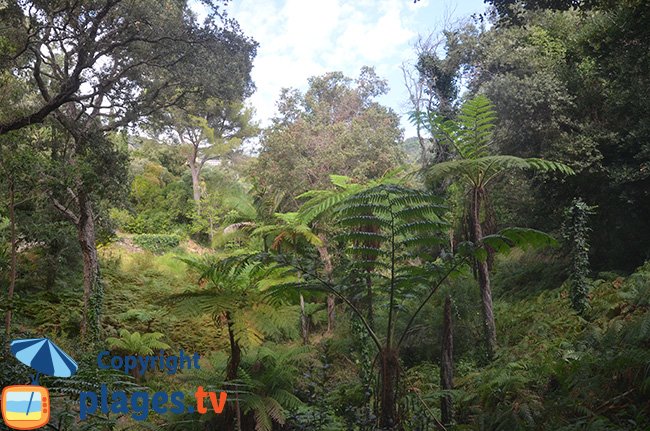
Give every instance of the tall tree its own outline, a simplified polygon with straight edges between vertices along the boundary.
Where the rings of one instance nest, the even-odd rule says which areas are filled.
[[[516,20],[506,18],[476,35],[480,48],[465,66],[474,72],[467,83],[471,93],[483,92],[493,101],[499,117],[495,134],[500,153],[524,157],[541,157],[570,164],[579,175],[569,178],[561,187],[545,181],[518,182],[506,188],[502,194],[523,197],[503,205],[502,211],[528,225],[547,230],[560,225],[563,215],[561,209],[570,205],[575,196],[582,196],[588,205],[599,207],[592,220],[590,259],[594,269],[634,269],[650,256],[650,227],[647,215],[650,209],[647,191],[650,186],[649,130],[647,119],[650,112],[650,99],[638,96],[650,92],[647,76],[650,65],[650,34],[647,23],[650,18],[650,4],[644,0],[618,1],[601,0],[581,1],[576,10],[565,10],[572,1],[523,1],[513,9]],[[491,2],[497,4],[513,3],[507,0]]]
[[[492,155],[493,147],[493,130],[495,126],[496,114],[493,105],[485,95],[479,95],[463,104],[457,121],[448,120],[434,115],[428,117],[431,133],[447,143],[455,152],[456,159],[436,164],[429,169],[428,173],[432,179],[439,179],[453,177],[461,183],[467,197],[467,211],[469,238],[476,246],[484,241],[484,229],[482,225],[489,200],[488,196],[489,188],[495,180],[507,173],[517,170],[531,170],[540,172],[557,171],[571,176],[574,172],[571,168],[561,163],[534,158],[525,159],[507,155]],[[497,337],[494,316],[488,262],[487,258],[478,258],[476,262],[476,271],[480,289],[484,328],[488,357],[493,358],[497,345]]]
[[[180,145],[191,173],[194,201],[200,209],[201,193],[201,171],[208,161],[218,161],[224,163],[238,150],[245,139],[255,136],[259,130],[252,121],[253,109],[245,107],[241,101],[226,101],[214,99],[210,99],[189,104],[180,109],[173,109],[163,116],[163,127],[175,142]],[[240,95],[243,99],[250,94],[245,93]]]
[[[63,122],[69,125],[67,129],[52,127],[50,145],[51,165],[52,169],[45,173],[43,187],[47,192],[54,206],[77,229],[77,239],[81,252],[83,263],[83,316],[81,324],[81,334],[84,341],[89,342],[99,341],[100,336],[101,313],[103,302],[103,289],[100,271],[99,257],[97,252],[98,224],[106,216],[101,212],[106,209],[105,202],[119,203],[126,194],[126,167],[127,155],[110,139],[103,132],[95,132],[69,124],[60,116]]]
[[[466,77],[465,66],[473,56],[477,47],[476,28],[468,23],[457,28],[445,28],[439,35],[431,34],[425,38],[420,38],[415,45],[417,59],[414,65],[403,64],[402,68],[405,85],[409,93],[409,101],[413,111],[433,113],[449,118],[453,117],[457,109],[461,80]],[[420,148],[420,164],[424,169],[434,163],[447,160],[452,157],[452,149],[445,147],[443,142],[439,142],[435,136],[427,136],[427,131],[420,122],[415,122],[416,135]],[[444,50],[444,56],[440,54]]]
[[[38,174],[42,159],[37,156],[37,152],[31,147],[31,142],[39,136],[34,130],[25,129],[0,136],[0,186],[3,192],[2,197],[3,207],[6,202],[6,210],[7,218],[0,217],[0,231],[6,230],[8,235],[8,261],[7,268],[0,264],[0,276],[3,280],[7,274],[7,286],[5,312],[5,339],[8,343],[11,339],[15,290],[19,275],[18,261],[19,247],[29,240],[25,236],[24,221],[20,209],[41,197],[37,186],[38,182]],[[4,249],[4,234],[2,238]]]
[[[52,153],[56,161],[98,161],[112,150],[101,146],[109,142],[103,134],[173,106],[182,106],[192,96],[213,97],[222,100],[238,100],[251,90],[250,72],[256,44],[241,34],[236,22],[222,18],[215,2],[206,1],[209,19],[200,24],[185,1],[163,1],[164,13],[160,13],[160,3],[152,1],[132,2],[118,0],[66,2],[14,1],[0,12],[16,26],[3,26],[0,35],[3,45],[0,62],[1,71],[12,79],[0,81],[13,91],[17,83],[25,87],[26,102],[14,111],[1,110],[0,134],[44,121],[51,114],[64,131],[53,140]],[[108,171],[95,166],[95,178],[86,171],[72,169],[71,176],[48,183],[54,204],[77,228],[84,264],[84,336],[91,329],[92,340],[98,337],[101,290],[96,244],[95,221],[98,211],[92,194],[97,185],[94,180],[103,177],[109,184],[113,179]]]
[[[272,208],[270,212],[294,210],[299,206],[295,197],[307,190],[329,186],[329,174],[334,173],[350,176],[361,181],[380,177],[400,161],[399,144],[402,138],[397,114],[375,102],[375,98],[387,91],[386,82],[378,77],[371,68],[364,67],[356,80],[349,79],[339,72],[328,73],[322,76],[309,78],[309,89],[303,94],[295,90],[284,90],[278,103],[279,116],[262,137],[260,154],[252,172],[257,190],[266,205]]]
[[[125,125],[143,116],[180,101],[189,94],[200,93],[225,97],[241,93],[251,82],[238,78],[250,70],[250,62],[254,53],[254,44],[242,36],[235,22],[223,20],[215,2],[205,1],[210,19],[200,26],[186,2],[166,0],[162,3],[148,0],[137,2],[119,0],[85,1],[70,2],[61,0],[46,2],[26,0],[13,0],[0,10],[4,24],[0,30],[0,38],[3,42],[0,54],[0,70],[27,83],[28,95],[20,109],[2,113],[0,120],[0,134],[40,122],[60,107],[70,104],[80,104],[87,109],[101,108],[104,121],[100,128],[112,129],[119,125]],[[210,70],[211,79],[207,81],[202,75],[204,70]],[[9,84],[4,80],[0,84],[4,87]]]

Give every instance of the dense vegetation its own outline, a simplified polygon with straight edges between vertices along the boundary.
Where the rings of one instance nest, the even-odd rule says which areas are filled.
[[[278,99],[278,116],[262,130],[246,101],[255,89],[250,74],[258,47],[214,1],[202,1],[208,19],[201,24],[185,0],[18,1],[0,5],[0,307],[4,317],[0,373],[1,386],[28,383],[31,372],[5,348],[13,338],[49,337],[80,362],[79,372],[69,379],[42,377],[52,396],[50,429],[293,430],[650,430],[650,98],[650,7],[645,1],[489,1],[489,13],[456,25],[415,47],[418,62],[406,71],[416,137],[404,138],[397,114],[376,100],[389,89],[372,67],[363,67],[356,79],[336,71],[309,78],[307,90],[285,89]],[[96,413],[81,421],[79,394],[102,386],[129,394],[182,391],[189,407],[197,387],[229,393],[223,413],[150,413],[140,421],[129,412]],[[177,373],[99,370],[96,356],[102,349],[114,355],[200,354],[200,368]]]

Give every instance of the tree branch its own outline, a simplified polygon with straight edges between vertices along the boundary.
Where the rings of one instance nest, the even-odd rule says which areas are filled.
[[[76,225],[78,225],[80,220],[79,216],[78,216],[72,212],[69,208],[63,205],[50,193],[49,194],[54,206],[65,216]]]

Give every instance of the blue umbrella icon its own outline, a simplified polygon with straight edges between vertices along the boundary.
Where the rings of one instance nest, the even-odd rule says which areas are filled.
[[[53,342],[47,338],[36,338],[34,339],[20,339],[12,341],[10,346],[12,354],[20,361],[34,369],[39,373],[51,376],[62,377],[70,377],[78,370],[78,364],[68,355]]]
[[[60,377],[70,377],[77,371],[78,365],[75,361],[54,343],[47,338],[37,338],[33,339],[20,339],[12,341],[10,347],[12,353],[18,360],[36,370],[37,374],[32,381],[32,385],[38,385],[38,380],[39,374]],[[28,414],[31,405],[32,399],[30,398],[27,409]]]

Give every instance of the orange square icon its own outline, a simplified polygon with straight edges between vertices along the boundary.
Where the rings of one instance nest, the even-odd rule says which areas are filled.
[[[1,407],[4,423],[10,428],[20,430],[30,430],[42,427],[48,423],[50,418],[50,404],[49,393],[47,389],[41,386],[25,385],[15,385],[6,387],[2,391]]]

